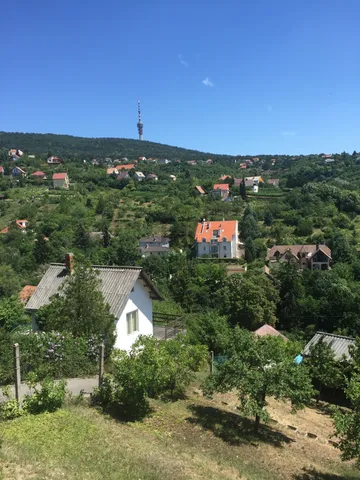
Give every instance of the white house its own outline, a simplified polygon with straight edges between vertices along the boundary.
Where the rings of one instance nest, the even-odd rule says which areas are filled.
[[[114,347],[129,351],[139,335],[153,335],[152,299],[161,300],[161,295],[145,273],[140,267],[92,266],[98,272],[100,283],[99,288],[110,307],[110,312],[115,316],[115,325],[116,339]],[[33,328],[37,330],[36,313],[39,308],[49,303],[52,296],[57,293],[59,288],[73,269],[73,254],[66,254],[65,264],[51,264],[27,304],[25,309],[32,313]]]
[[[61,188],[68,189],[69,187],[69,179],[67,173],[54,173],[52,177],[53,183],[53,187],[56,188]]]
[[[204,220],[200,223],[198,223],[195,235],[196,249],[196,253],[197,257],[207,256],[213,258],[238,258],[239,237],[238,234],[238,221],[210,221],[208,222]]]
[[[63,163],[62,159],[58,157],[54,156],[50,156],[47,160],[47,164],[52,165],[59,165]]]
[[[146,177],[145,177],[144,173],[140,171],[136,171],[133,178],[137,181],[141,181],[145,180]]]
[[[171,163],[171,161],[167,159],[161,159],[157,162],[162,165],[166,165],[170,163]]]

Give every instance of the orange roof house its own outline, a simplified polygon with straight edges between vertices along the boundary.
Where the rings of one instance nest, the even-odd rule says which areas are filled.
[[[228,198],[230,193],[229,186],[228,184],[214,184],[213,189],[211,193],[213,194],[220,195],[221,198],[224,199]]]
[[[219,180],[223,181],[230,180],[233,178],[229,175],[224,175],[220,177]]]
[[[134,163],[132,164],[122,164],[115,167],[118,171],[123,170],[130,170],[135,169],[135,165]]]
[[[195,241],[197,244],[197,256],[199,257],[206,256],[214,258],[238,258],[238,252],[239,241],[238,236],[238,221],[208,221],[203,220],[202,222],[198,223],[195,235]]]
[[[195,186],[195,188],[200,195],[204,195],[206,194],[202,187],[200,186]]]

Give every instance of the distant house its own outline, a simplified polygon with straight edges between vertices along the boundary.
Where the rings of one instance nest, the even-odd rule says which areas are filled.
[[[40,171],[37,171],[33,173],[32,172],[31,177],[32,177],[38,180],[46,179],[46,174],[44,172]]]
[[[107,175],[116,175],[118,174],[118,170],[114,167],[108,167],[106,171]]]
[[[256,162],[260,160],[260,158],[259,157],[255,157],[252,159],[254,163],[255,162]]]
[[[27,156],[29,157],[27,158],[31,159],[35,159],[35,155],[31,154]]]
[[[142,181],[146,179],[146,177],[143,172],[139,171],[136,171],[133,178],[134,178],[134,180],[138,181]]]
[[[268,179],[266,183],[275,187],[278,187],[279,185],[280,180],[278,178],[274,178],[272,179]]]
[[[206,162],[206,164],[210,165],[213,164],[213,160],[211,159],[207,159]]]
[[[286,341],[288,341],[288,338],[286,337],[273,327],[271,325],[265,324],[264,325],[256,330],[254,331],[255,335],[260,336],[278,336],[282,338]]]
[[[26,176],[26,172],[19,167],[15,166],[11,171],[11,176],[13,177],[17,177]]]
[[[333,158],[326,158],[324,162],[326,164],[330,164],[335,162],[335,159]]]
[[[139,335],[153,335],[152,300],[162,300],[160,293],[143,270],[139,267],[103,266],[92,266],[97,273],[100,281],[99,289],[103,295],[105,301],[110,307],[110,313],[114,315],[115,319],[114,329],[116,336],[114,347],[118,349],[129,351]],[[73,254],[66,254],[65,264],[51,264],[45,273],[35,291],[26,305],[26,310],[32,314],[33,329],[37,329],[36,314],[39,308],[50,303],[51,297],[57,293],[65,280],[73,272]]]
[[[233,186],[236,187],[240,187],[240,185],[242,182],[243,181],[242,178],[234,178],[234,181]]]
[[[322,155],[322,158],[330,158],[334,155],[332,154],[326,154]]]
[[[53,185],[54,188],[59,188],[68,189],[69,187],[69,179],[67,173],[54,173],[52,177]]]
[[[177,179],[177,177],[176,176],[171,174],[170,176],[169,174],[169,178],[174,181],[178,180]]]
[[[193,166],[197,164],[198,163],[194,160],[190,160],[190,161],[185,162],[189,165]]]
[[[223,199],[227,199],[229,196],[230,191],[229,186],[228,184],[214,184],[213,189],[211,192],[211,194],[220,196]]]
[[[128,171],[122,170],[116,174],[116,179],[119,180],[126,180],[130,178]]]
[[[213,258],[238,258],[238,252],[239,243],[238,232],[238,221],[204,221],[198,223],[195,235],[196,249],[196,256],[201,257],[205,256]]]
[[[206,195],[206,194],[202,187],[200,186],[195,186],[195,189],[198,194],[202,195]]]
[[[19,219],[21,220],[16,220],[16,224],[19,229],[25,232],[29,225],[29,221],[25,219]]]
[[[139,246],[142,256],[145,257],[156,255],[162,255],[170,253],[170,240],[168,237],[164,237],[157,235],[146,237],[142,237],[139,241]]]
[[[4,172],[4,167],[2,166],[0,166],[0,175],[4,175],[5,171]]]
[[[331,346],[332,352],[333,350],[335,360],[340,360],[345,357],[347,360],[351,360],[351,356],[349,351],[349,347],[355,345],[355,339],[351,337],[344,336],[326,333],[324,332],[317,332],[307,344],[304,349],[303,354],[305,356],[310,356],[310,350],[312,346],[314,346],[320,342]]]
[[[161,159],[157,162],[161,165],[166,165],[172,162],[170,161],[172,160],[165,159]]]
[[[223,175],[218,179],[221,181],[232,180],[232,177],[229,175]]]
[[[146,161],[147,160],[145,156],[141,156],[137,159],[140,161]]]
[[[152,173],[150,173],[146,176],[146,180],[155,181],[159,180],[158,179],[158,176]]]
[[[239,165],[240,169],[246,169],[247,168],[247,164],[246,163],[242,163]]]
[[[254,176],[252,177],[245,177],[245,187],[252,187],[255,185],[259,186],[260,183],[264,183],[264,181],[262,177],[260,176]]]
[[[124,170],[129,171],[133,169],[135,169],[135,163],[131,163],[133,164],[121,164],[116,166],[117,171]]]
[[[47,160],[47,164],[50,165],[59,165],[63,163],[63,160],[61,158],[54,156],[50,156]]]
[[[32,295],[36,290],[37,287],[35,286],[27,285],[19,292],[18,297],[19,301],[26,304]]]
[[[322,270],[327,270],[330,268],[331,260],[331,250],[325,245],[315,244],[317,245],[276,245],[269,249],[268,248],[267,258],[270,267],[278,262],[291,262],[297,264],[301,269]]]
[[[16,160],[20,158],[23,154],[23,151],[22,151],[18,149],[10,149],[8,153],[9,157],[13,158],[12,159],[12,160]]]

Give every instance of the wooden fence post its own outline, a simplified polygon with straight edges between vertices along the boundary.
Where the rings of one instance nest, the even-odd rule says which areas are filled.
[[[210,353],[210,371],[211,375],[213,373],[214,365],[214,353],[212,350]]]
[[[16,342],[13,346],[14,371],[15,375],[15,396],[16,400],[20,405],[20,392],[21,380],[20,363],[19,344]]]
[[[98,381],[99,383],[99,387],[101,387],[102,382],[104,374],[104,359],[105,347],[104,343],[102,343],[100,344],[99,353],[99,377]]]

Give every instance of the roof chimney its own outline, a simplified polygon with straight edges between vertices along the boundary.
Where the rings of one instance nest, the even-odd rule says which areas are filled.
[[[65,267],[67,271],[67,274],[71,275],[72,273],[73,275],[74,267],[74,257],[73,253],[67,253],[65,256]]]
[[[319,249],[319,244],[317,241],[316,246],[316,251],[320,250]]]

